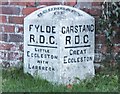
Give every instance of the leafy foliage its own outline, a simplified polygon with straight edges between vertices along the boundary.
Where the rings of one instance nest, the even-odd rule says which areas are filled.
[[[120,28],[120,2],[104,2],[102,6],[103,9],[101,18],[99,19],[98,23],[99,27],[97,29],[98,32],[101,33],[105,34],[107,47],[106,60],[110,60],[108,61],[112,62],[110,61],[114,62],[115,60],[115,56],[113,50],[113,49],[115,45],[113,39],[114,39],[117,32],[116,30],[118,30],[115,28]]]

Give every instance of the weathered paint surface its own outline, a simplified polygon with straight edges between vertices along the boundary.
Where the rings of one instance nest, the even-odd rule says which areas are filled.
[[[88,14],[82,11],[72,7],[60,5],[54,5],[56,6],[51,6],[40,9],[27,16],[24,20],[24,69],[25,73],[27,72],[34,76],[39,76],[51,82],[61,84],[69,84],[76,83],[78,79],[83,79],[91,77],[95,76],[94,75],[94,67],[93,63],[94,59],[94,35],[95,31],[94,18]]]

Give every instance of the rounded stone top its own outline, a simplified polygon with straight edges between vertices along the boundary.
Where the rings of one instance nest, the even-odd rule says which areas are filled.
[[[42,21],[44,17],[46,21],[46,17],[47,19],[51,19],[57,16],[62,17],[63,15],[63,19],[65,17],[66,18],[69,17],[67,18],[71,18],[71,17],[76,19],[76,20],[80,19],[78,20],[82,19],[86,20],[85,19],[87,20],[90,19],[94,20],[94,17],[93,17],[85,12],[81,10],[70,6],[60,5],[55,5],[51,6],[48,6],[37,10],[30,14],[31,15],[26,16],[24,20],[31,19],[39,19],[37,20],[42,19]],[[64,16],[66,16],[68,17],[66,17]],[[58,11],[60,12],[57,12]]]

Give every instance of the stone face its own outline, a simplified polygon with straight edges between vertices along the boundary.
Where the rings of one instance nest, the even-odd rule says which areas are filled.
[[[82,11],[75,8],[69,7],[67,6],[58,5],[54,6],[51,6],[40,9],[34,12],[27,16],[24,20],[24,72],[27,73],[27,72],[34,76],[40,77],[54,83],[63,84],[72,84],[78,82],[78,79],[83,79],[91,77],[95,76],[94,75],[94,67],[93,63],[94,59],[94,35],[95,31],[94,18]]]

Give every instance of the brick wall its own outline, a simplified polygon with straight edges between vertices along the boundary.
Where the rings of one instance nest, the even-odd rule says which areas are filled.
[[[3,66],[4,67],[14,66],[18,66],[22,64],[23,60],[23,50],[24,52],[23,45],[23,41],[24,43],[23,36],[24,36],[23,25],[24,17],[25,17],[34,11],[40,8],[47,6],[60,4],[62,2],[57,2],[57,0],[53,0],[55,1],[53,2],[51,2],[52,0],[40,0],[40,2],[17,2],[17,0],[14,2],[10,2],[10,0],[6,0],[6,2],[0,2],[0,62]],[[72,2],[66,2],[63,4],[71,6],[76,7],[85,11],[90,14],[96,18],[96,22],[99,17],[100,17],[101,13],[101,3],[99,2],[78,2],[75,0],[68,0]],[[99,35],[101,34],[96,33],[96,49],[100,48],[98,49],[101,51],[106,52],[105,37],[104,35]],[[115,48],[115,49],[116,54],[119,50],[120,46],[118,44]],[[115,39],[116,42],[114,43],[119,44],[119,41]],[[118,38],[119,38],[119,36],[115,36]],[[48,2],[46,1],[50,1]]]

